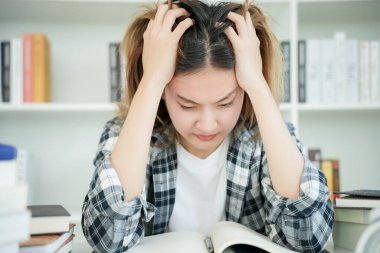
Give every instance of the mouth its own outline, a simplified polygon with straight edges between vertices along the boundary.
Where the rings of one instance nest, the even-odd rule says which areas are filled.
[[[210,135],[199,135],[195,134],[195,135],[199,140],[204,141],[209,141],[213,140],[216,136],[218,134]]]

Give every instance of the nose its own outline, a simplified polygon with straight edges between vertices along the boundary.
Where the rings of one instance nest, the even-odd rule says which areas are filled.
[[[211,109],[205,109],[203,110],[202,110],[195,125],[199,132],[203,134],[215,134],[216,131],[218,126],[218,123],[216,115]]]

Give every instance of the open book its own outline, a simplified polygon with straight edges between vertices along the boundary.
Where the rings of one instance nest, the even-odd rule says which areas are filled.
[[[201,233],[185,231],[181,232],[171,232],[143,238],[140,243],[130,250],[131,253],[167,252],[166,253],[174,252],[189,253],[206,253],[213,252],[217,253],[248,252],[258,252],[263,253],[267,252],[280,253],[287,253],[296,252],[285,248],[273,242],[267,237],[255,231],[235,222],[227,221],[215,223],[212,229],[210,237],[207,237]]]

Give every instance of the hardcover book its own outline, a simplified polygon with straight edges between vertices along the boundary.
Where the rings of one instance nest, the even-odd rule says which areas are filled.
[[[64,207],[60,205],[32,205],[26,207],[30,210],[32,214],[31,223],[31,235],[38,234],[44,234],[65,232],[69,231],[69,223],[70,215],[68,211]]]

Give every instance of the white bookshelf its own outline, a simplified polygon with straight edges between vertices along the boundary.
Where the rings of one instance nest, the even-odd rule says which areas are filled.
[[[153,2],[149,0],[17,0],[1,0],[0,5],[0,40],[21,37],[23,32],[44,32],[51,42],[52,72],[52,104],[27,104],[15,105],[0,104],[0,141],[17,145],[29,151],[32,180],[30,187],[34,204],[61,203],[70,210],[78,224],[76,232],[81,239],[79,223],[82,202],[94,170],[92,163],[105,121],[116,115],[116,105],[109,102],[108,49],[109,42],[121,41],[127,27],[139,5]],[[291,102],[279,106],[285,119],[294,123],[303,142],[308,147],[321,147],[323,157],[341,159],[341,190],[360,188],[380,188],[380,156],[376,153],[380,148],[380,104],[354,105],[311,105],[298,103],[297,76],[297,39],[318,38],[332,38],[335,31],[345,31],[348,38],[367,39],[380,39],[380,1],[368,0],[256,0],[270,18],[270,23],[279,40],[289,40],[291,44]]]

